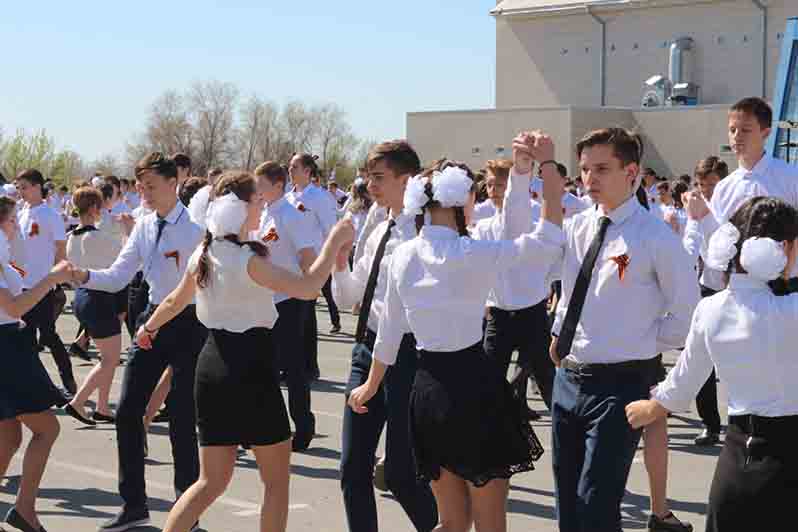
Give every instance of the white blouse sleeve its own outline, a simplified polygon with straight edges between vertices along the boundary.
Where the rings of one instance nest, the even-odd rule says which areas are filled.
[[[387,285],[387,291],[384,309],[380,317],[379,324],[373,351],[373,357],[388,365],[393,365],[397,358],[403,336],[411,331],[408,322],[404,306],[398,291],[398,281],[394,275],[393,267],[394,263],[392,259],[388,266]]]
[[[671,412],[681,412],[689,410],[690,405],[712,372],[714,364],[707,349],[705,328],[701,321],[700,309],[703,305],[699,304],[694,313],[685,347],[675,365],[668,374],[665,380],[658,385],[652,393],[652,398]]]

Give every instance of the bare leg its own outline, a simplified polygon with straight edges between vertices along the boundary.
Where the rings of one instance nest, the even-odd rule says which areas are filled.
[[[482,487],[476,487],[470,483],[467,483],[469,491],[475,524],[476,532],[506,532],[506,507],[509,488],[509,479],[494,479]]]
[[[168,366],[162,375],[148,403],[145,413],[144,422],[145,432],[149,427],[153,419],[165,401],[171,388],[172,374],[172,368]]]
[[[289,493],[291,439],[277,444],[266,446],[253,446],[252,450],[255,456],[264,488],[264,499],[261,510],[261,532],[285,532],[287,526]]]
[[[441,469],[440,479],[431,482],[431,486],[437,505],[440,523],[433,531],[437,532],[466,532],[470,530],[473,520],[471,502],[467,483],[462,478],[442,468]]]
[[[237,446],[208,446],[200,448],[200,477],[180,498],[170,511],[163,532],[188,532],[208,507],[220,496],[224,493],[232,477],[235,463]]]
[[[643,432],[644,444],[644,461],[649,480],[651,512],[661,518],[667,515],[669,511],[667,501],[667,484],[668,450],[667,419],[663,418],[647,426]]]
[[[121,347],[121,334],[112,337],[103,339],[95,339],[95,343],[100,351],[101,355],[101,360],[90,372],[70,404],[85,417],[84,405],[95,390],[99,390],[99,396],[97,406],[97,411],[107,415],[111,414],[108,403],[108,399],[114,375],[119,363]]]
[[[0,422],[0,478],[5,476],[11,460],[20,447],[22,442],[22,436],[21,423],[16,419],[7,419]]]
[[[42,413],[21,415],[19,419],[33,434],[24,455],[22,478],[15,505],[16,509],[26,521],[37,528],[42,527],[36,515],[35,504],[40,484],[52,447],[60,432],[60,426],[54,414],[50,410]]]

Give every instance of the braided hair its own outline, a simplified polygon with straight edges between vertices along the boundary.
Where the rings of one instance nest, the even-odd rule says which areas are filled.
[[[214,197],[220,197],[230,193],[234,194],[242,201],[249,203],[256,191],[255,181],[251,173],[235,171],[223,174],[212,190]],[[202,244],[202,251],[198,261],[196,283],[201,288],[206,288],[210,283],[211,266],[208,252],[214,238],[210,231],[206,231]],[[237,234],[228,234],[217,238],[236,244],[240,246],[246,246],[254,252],[258,257],[268,257],[268,249],[262,242],[250,241],[242,242]]]

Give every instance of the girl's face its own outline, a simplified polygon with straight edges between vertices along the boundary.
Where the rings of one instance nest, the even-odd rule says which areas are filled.
[[[17,225],[16,208],[14,208],[8,215],[6,219],[0,223],[0,228],[5,234],[8,240],[14,239],[17,234],[18,230]]]

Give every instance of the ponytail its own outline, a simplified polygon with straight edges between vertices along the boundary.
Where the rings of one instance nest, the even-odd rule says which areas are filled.
[[[203,289],[208,287],[210,283],[210,272],[211,268],[208,253],[209,248],[213,240],[212,234],[207,230],[202,243],[202,251],[199,260],[196,274],[197,276],[196,281],[198,286]],[[269,253],[268,249],[262,242],[251,241],[241,242],[238,235],[228,234],[223,237],[223,240],[233,243],[240,247],[247,246],[256,256],[263,257],[268,257]]]

